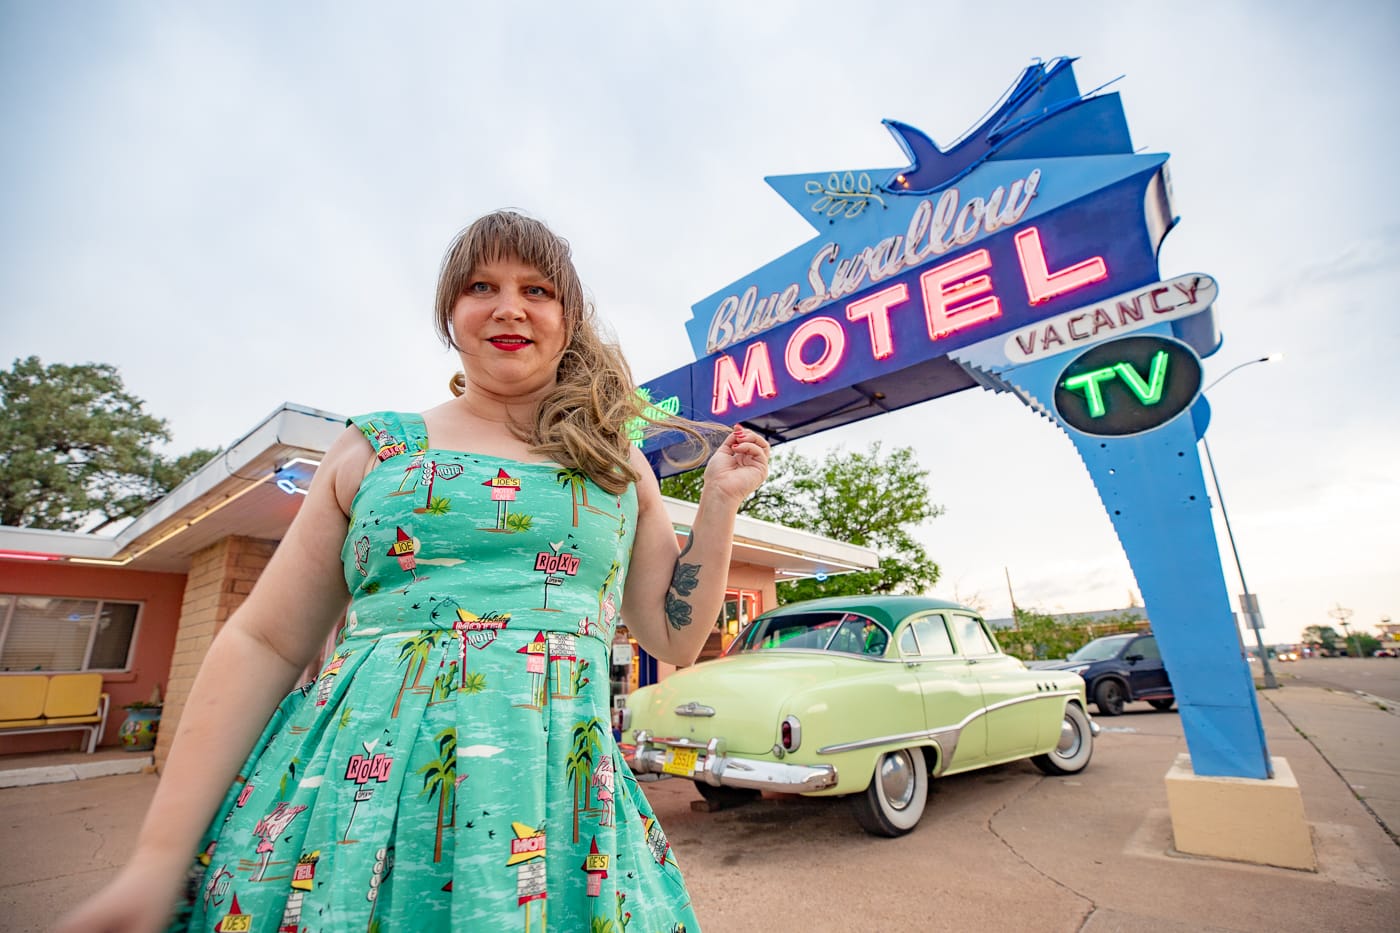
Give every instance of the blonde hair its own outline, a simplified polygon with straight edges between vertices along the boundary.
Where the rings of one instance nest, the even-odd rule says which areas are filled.
[[[554,286],[564,314],[565,346],[558,364],[555,387],[540,404],[531,424],[511,424],[512,434],[529,445],[532,453],[582,471],[607,492],[619,494],[640,477],[629,459],[629,428],[641,421],[646,434],[675,429],[687,436],[693,453],[678,462],[688,469],[706,460],[715,430],[725,428],[658,412],[639,396],[628,365],[618,346],[601,337],[594,307],[586,297],[574,265],[568,242],[537,220],[512,211],[498,211],[479,218],[456,236],[443,259],[434,307],[436,331],[448,346],[458,349],[450,328],[452,310],[478,266],[502,260],[515,260],[535,268]],[[456,397],[465,392],[465,374],[457,373],[449,384]]]

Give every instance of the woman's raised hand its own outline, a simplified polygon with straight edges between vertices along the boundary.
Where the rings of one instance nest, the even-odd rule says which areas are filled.
[[[770,452],[768,442],[756,433],[736,425],[710,459],[704,471],[704,491],[722,495],[737,507],[762,484],[768,475]]]

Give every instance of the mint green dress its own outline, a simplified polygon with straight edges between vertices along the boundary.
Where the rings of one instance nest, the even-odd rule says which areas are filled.
[[[174,930],[306,933],[468,931],[543,933],[695,933],[698,927],[670,845],[617,748],[609,725],[609,656],[635,531],[635,489],[609,495],[577,470],[433,448],[419,416],[384,412],[350,419],[370,439],[379,459],[355,498],[342,561],[352,601],[334,654],[316,680],[294,692],[277,709],[201,844]]]

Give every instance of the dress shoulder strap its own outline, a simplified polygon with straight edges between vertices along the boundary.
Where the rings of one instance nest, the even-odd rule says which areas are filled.
[[[426,430],[421,416],[417,414],[382,411],[359,415],[347,419],[347,426],[352,424],[362,432],[372,445],[380,462],[401,455],[416,456],[427,448]]]

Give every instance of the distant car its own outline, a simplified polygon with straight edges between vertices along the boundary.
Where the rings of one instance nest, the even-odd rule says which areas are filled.
[[[868,833],[894,837],[914,829],[925,808],[929,779],[1026,758],[1050,776],[1078,773],[1089,763],[1096,727],[1087,714],[1083,680],[1069,673],[1027,670],[1022,662],[1001,652],[983,620],[970,608],[923,597],[870,596],[829,598],[786,605],[763,615],[742,632],[723,657],[685,669],[629,695],[618,723],[630,766],[639,773],[669,774],[694,781],[701,795],[716,806],[765,791],[817,795],[850,795],[856,820]]]
[[[1373,653],[1373,657],[1387,657],[1392,658],[1397,657],[1397,652],[1392,649],[1381,648],[1374,651]]]
[[[1058,670],[1079,674],[1085,681],[1087,694],[1093,701],[1099,713],[1108,717],[1122,714],[1126,702],[1142,700],[1161,711],[1170,710],[1175,702],[1174,694],[1154,636],[1150,633],[1126,633],[1101,637],[1090,642],[1061,662],[1034,664],[1035,670]]]
[[[1290,648],[1284,648],[1276,650],[1275,659],[1280,662],[1294,662],[1299,660],[1300,655],[1297,650]]]

